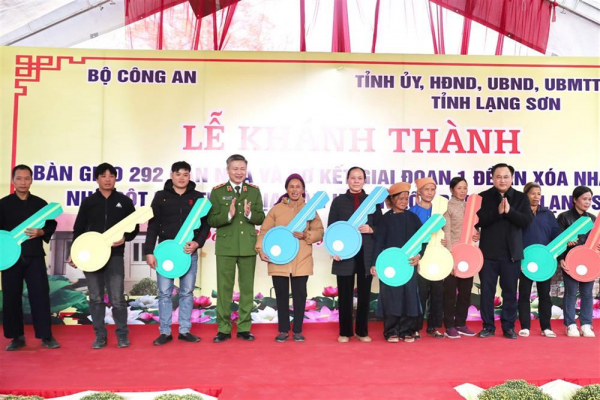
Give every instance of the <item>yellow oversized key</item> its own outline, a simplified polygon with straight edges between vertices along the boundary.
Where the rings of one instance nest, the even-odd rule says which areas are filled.
[[[153,217],[153,209],[149,206],[140,207],[140,208],[125,218],[103,233],[95,232],[87,232],[78,237],[74,242],[71,248],[71,258],[74,264],[80,269],[86,272],[93,272],[102,268],[109,260],[111,253],[112,244],[122,239],[124,233],[133,231],[137,224],[146,222]]]
[[[447,277],[452,271],[454,263],[452,255],[448,249],[440,243],[444,237],[444,233],[441,229],[431,235],[431,239],[425,251],[423,258],[419,264],[419,274],[429,281],[440,281]],[[438,214],[443,215],[447,210],[448,204],[448,200],[438,194],[432,201],[432,214]]]

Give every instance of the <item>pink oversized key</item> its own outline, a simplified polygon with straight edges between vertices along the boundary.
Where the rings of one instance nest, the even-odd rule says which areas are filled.
[[[600,253],[597,247],[600,242],[600,218],[597,218],[593,227],[584,245],[578,246],[574,248],[568,253],[565,261],[566,265],[566,272],[574,279],[581,282],[590,282],[600,277]]]
[[[480,195],[476,194],[471,194],[467,200],[460,241],[453,245],[451,250],[454,262],[454,276],[461,278],[469,278],[475,276],[481,269],[483,265],[483,256],[481,250],[473,244],[472,238],[475,231],[474,227],[478,221],[477,213],[481,207],[482,199]]]

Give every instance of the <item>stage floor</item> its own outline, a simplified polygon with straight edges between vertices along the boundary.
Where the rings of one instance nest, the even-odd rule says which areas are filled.
[[[384,341],[380,322],[369,325],[373,343],[361,343],[354,339],[348,344],[337,344],[337,323],[305,324],[306,343],[275,343],[276,324],[255,324],[252,330],[258,339],[252,343],[234,338],[226,343],[214,344],[211,339],[216,333],[216,325],[194,325],[192,332],[202,337],[202,342],[194,344],[174,341],[160,348],[151,343],[158,335],[157,325],[134,325],[130,327],[131,348],[118,349],[111,325],[108,348],[92,351],[93,332],[91,326],[54,326],[54,334],[63,346],[58,350],[46,350],[34,336],[31,325],[26,328],[27,347],[17,352],[0,351],[0,393],[29,394],[60,396],[86,390],[149,391],[189,388],[224,399],[446,399],[461,398],[452,387],[468,382],[483,387],[493,386],[509,379],[524,379],[538,386],[558,378],[582,385],[600,382],[600,338],[567,338],[561,321],[555,320],[552,325],[559,337],[553,339],[542,337],[536,320],[530,338],[506,339],[500,335],[485,339],[464,337],[458,340],[425,338],[416,342],[391,344]],[[472,329],[479,330],[481,323],[469,323]],[[2,349],[10,342],[3,338],[0,342]]]

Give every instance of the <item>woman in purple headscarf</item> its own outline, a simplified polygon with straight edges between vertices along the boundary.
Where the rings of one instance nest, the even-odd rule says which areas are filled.
[[[278,342],[284,342],[289,338],[290,322],[289,297],[290,281],[292,290],[294,316],[293,337],[294,341],[301,342],[305,340],[302,330],[307,292],[307,286],[308,276],[313,274],[312,244],[321,241],[325,230],[319,217],[315,212],[315,218],[307,222],[305,230],[299,232],[293,232],[294,237],[299,240],[299,250],[297,255],[290,263],[281,265],[270,262],[268,255],[264,253],[262,247],[265,234],[272,228],[276,226],[287,226],[305,205],[305,184],[303,178],[297,174],[292,174],[286,180],[285,184],[286,192],[271,209],[263,222],[256,244],[256,250],[262,260],[268,263],[268,273],[272,277],[276,295],[278,312],[278,323],[279,333],[274,340]]]

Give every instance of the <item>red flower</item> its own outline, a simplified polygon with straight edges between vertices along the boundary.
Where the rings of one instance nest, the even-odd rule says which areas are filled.
[[[496,296],[495,295],[494,302],[494,307],[500,307],[498,306],[502,305],[502,299],[500,297]]]
[[[327,287],[325,287],[322,294],[327,297],[334,297],[338,296],[338,288],[335,288],[331,286]]]
[[[194,202],[193,199],[190,199],[189,201],[189,205],[192,206],[193,206]]]

